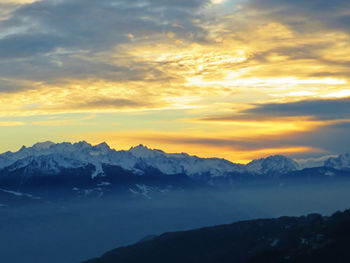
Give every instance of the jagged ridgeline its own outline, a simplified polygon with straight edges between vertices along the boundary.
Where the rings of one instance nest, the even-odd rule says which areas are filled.
[[[132,148],[126,151],[117,151],[111,148],[105,143],[93,146],[85,141],[77,143],[60,143],[56,144],[51,142],[38,143],[29,148],[23,146],[18,152],[7,152],[0,155],[0,193],[3,197],[2,205],[6,205],[9,199],[15,202],[37,202],[43,199],[62,199],[78,197],[100,197],[117,193],[148,198],[153,194],[165,194],[170,191],[191,189],[201,187],[214,187],[265,182],[278,184],[291,182],[297,180],[311,181],[316,180],[332,180],[349,177],[350,155],[342,155],[336,158],[331,158],[320,164],[311,165],[307,168],[299,165],[296,161],[284,156],[278,155],[255,160],[246,165],[234,163],[224,159],[214,158],[201,158],[183,153],[170,154],[141,145]]]

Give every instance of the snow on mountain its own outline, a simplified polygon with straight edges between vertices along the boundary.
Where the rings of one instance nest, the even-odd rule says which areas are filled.
[[[298,163],[291,159],[281,155],[276,155],[274,156],[270,156],[266,158],[263,158],[255,160],[254,160],[245,166],[248,172],[260,175],[263,174],[274,174],[279,173],[279,174],[293,171],[298,170],[299,166]]]
[[[31,148],[34,150],[39,151],[43,150],[48,149],[53,145],[54,145],[54,143],[50,141],[46,141],[46,142],[37,143],[32,146]]]
[[[129,151],[132,155],[138,158],[156,158],[165,154],[163,151],[159,150],[153,150],[141,144],[135,147],[131,147]]]
[[[10,171],[14,171],[25,167],[25,173],[30,174],[37,171],[40,171],[46,174],[52,174],[59,173],[63,167],[66,169],[84,167],[88,165],[88,163],[81,161],[73,159],[68,158],[59,154],[50,154],[48,155],[35,156],[31,156],[18,160],[6,168]]]
[[[89,163],[95,166],[95,170],[91,177],[104,175],[103,174],[102,164],[110,164],[119,165],[126,169],[132,169],[136,163],[136,158],[124,151],[120,151],[118,152],[112,149],[105,143],[94,146],[83,141],[81,142],[72,144],[67,142],[55,144],[51,142],[38,143],[28,148],[23,146],[18,152],[7,152],[1,155],[0,156],[0,170],[17,162],[16,167],[20,168],[30,164],[32,166],[39,169],[41,166],[45,171],[52,172],[56,172],[60,170],[60,168],[74,168],[86,166]]]
[[[334,157],[338,157],[334,155],[325,155],[325,156],[310,158],[297,159],[295,160],[299,165],[299,169],[311,168],[320,167],[324,166],[325,162],[326,161],[330,158]]]
[[[117,151],[110,148],[105,142],[94,146],[84,141],[76,143],[70,143],[66,142],[62,143],[45,142],[35,144],[31,147],[22,147],[18,152],[7,152],[0,155],[0,170],[6,167],[9,169],[17,169],[25,167],[31,171],[40,170],[52,174],[59,172],[63,168],[75,168],[84,167],[91,163],[96,169],[91,173],[92,178],[99,176],[104,176],[103,165],[105,164],[119,166],[126,170],[139,174],[149,167],[155,168],[165,174],[185,174],[193,178],[197,178],[203,176],[211,176],[209,177],[223,176],[229,173],[252,173],[256,174],[279,173],[284,173],[298,169],[298,164],[291,159],[279,155],[253,161],[247,165],[236,164],[224,159],[214,158],[201,158],[183,153],[166,153],[160,150],[150,149],[148,147],[141,145],[131,148],[127,151]]]
[[[139,146],[131,148],[129,151],[131,154],[140,159],[146,164],[158,169],[162,172],[166,174],[178,174],[182,173],[186,174],[190,176],[196,176],[204,174],[209,174],[212,176],[219,176],[229,172],[243,172],[243,165],[235,164],[223,159],[213,158],[201,158],[183,153],[179,154],[172,154],[166,153],[160,150],[153,150],[146,147],[140,144]]]
[[[37,197],[30,194],[22,193],[14,191],[12,191],[4,189],[0,189],[0,192],[2,192],[17,196],[24,196],[29,198],[38,200],[42,198],[38,197]]]
[[[327,167],[331,167],[337,169],[349,169],[350,167],[350,154],[343,154],[336,157],[330,158],[326,161],[325,161],[324,165]]]

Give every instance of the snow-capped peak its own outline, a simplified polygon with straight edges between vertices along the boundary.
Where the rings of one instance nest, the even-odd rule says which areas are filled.
[[[106,142],[102,142],[104,143],[101,143],[93,147],[97,149],[106,151],[107,150],[111,150],[111,149],[107,143]]]
[[[285,156],[281,155],[277,155],[273,156],[270,156],[266,158],[262,158],[260,159],[254,160],[246,165],[246,167],[247,171],[252,173],[259,174],[267,174],[286,173],[292,171],[297,170],[299,166],[298,163],[291,159]]]
[[[129,150],[129,152],[133,155],[138,158],[146,158],[155,157],[158,155],[162,155],[166,154],[162,151],[160,150],[153,150],[148,148],[148,147],[141,144],[135,147],[131,147]]]
[[[337,156],[339,157],[330,158],[326,161],[324,165],[328,167],[330,167],[338,169],[350,168],[350,154],[343,154],[341,155]]]
[[[15,167],[33,166],[31,167],[37,169],[41,168],[46,171],[51,170],[49,171],[58,172],[62,168],[77,168],[85,165],[89,163],[94,165],[96,169],[95,173],[91,176],[96,176],[96,174],[102,175],[103,173],[101,166],[101,163],[108,163],[110,158],[106,157],[109,153],[116,151],[110,149],[107,144],[101,144],[95,147],[84,141],[82,141],[74,144],[65,142],[56,144],[51,142],[36,143],[31,147],[23,147],[17,152],[12,153],[10,152],[0,155],[0,169],[11,166],[11,165],[16,163]],[[95,157],[99,155],[99,159]]]
[[[93,146],[85,141],[81,141],[77,143],[74,143],[73,145],[74,147],[82,149],[87,149],[92,147]]]
[[[276,174],[280,174],[290,172],[298,169],[298,164],[291,159],[280,155],[273,156],[253,161],[247,165],[236,164],[224,159],[214,158],[201,158],[183,153],[165,153],[163,150],[151,149],[141,144],[126,151],[117,151],[110,148],[106,142],[93,146],[85,141],[75,143],[64,142],[55,144],[51,142],[38,143],[29,148],[23,147],[16,153],[8,152],[0,155],[0,169],[7,167],[20,160],[30,160],[26,158],[38,159],[36,162],[23,162],[17,163],[22,165],[39,164],[35,167],[49,167],[52,171],[56,170],[60,170],[60,167],[66,167],[73,168],[75,164],[79,167],[86,164],[90,164],[96,167],[91,177],[104,176],[103,165],[105,164],[119,166],[126,170],[140,174],[148,167],[152,167],[165,174],[185,174],[190,177],[197,178],[203,176],[212,176],[210,177],[223,176],[230,173]],[[50,158],[41,158],[46,156]],[[71,162],[66,161],[71,160]],[[55,169],[50,168],[55,167]]]
[[[53,145],[56,144],[50,141],[45,141],[47,142],[40,142],[35,144],[30,148],[32,148],[38,151],[48,149]]]

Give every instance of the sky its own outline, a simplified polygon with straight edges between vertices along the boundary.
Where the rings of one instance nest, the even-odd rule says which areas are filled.
[[[218,157],[244,163],[252,159],[274,154],[282,154],[297,158],[308,158],[350,152],[350,2],[342,0],[145,0],[0,0],[0,152],[17,150],[23,145],[30,146],[36,142],[50,140],[56,142],[85,140],[95,145],[104,141],[114,148],[125,149],[140,144],[170,152],[185,152],[203,157]]]

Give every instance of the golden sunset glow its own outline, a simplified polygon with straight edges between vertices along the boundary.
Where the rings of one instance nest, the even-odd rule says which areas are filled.
[[[349,121],[350,115],[346,107],[350,93],[349,63],[350,59],[350,31],[325,25],[321,29],[312,18],[300,20],[304,27],[300,28],[277,13],[257,7],[256,1],[211,0],[201,4],[190,4],[176,7],[186,10],[183,20],[170,17],[161,21],[147,13],[120,28],[115,18],[104,9],[98,9],[101,13],[105,12],[108,25],[119,29],[107,28],[97,17],[90,35],[83,35],[85,26],[72,19],[69,29],[64,20],[47,22],[44,14],[55,11],[54,1],[43,1],[42,5],[32,0],[7,0],[8,12],[1,13],[0,49],[9,48],[9,52],[0,52],[5,70],[0,70],[0,128],[2,132],[1,150],[16,149],[23,144],[29,145],[39,140],[70,141],[87,140],[92,143],[104,141],[119,149],[125,149],[140,143],[172,152],[184,151],[204,157],[216,156],[235,161],[246,162],[254,158],[279,153],[291,155],[331,152],[326,145],[317,145],[306,140],[311,133],[331,130],[331,125],[340,125]],[[337,99],[344,109],[328,113],[321,109],[322,103],[335,105]],[[32,31],[32,38],[18,51],[14,50],[12,41],[25,41]],[[43,9],[39,16],[33,16],[30,2],[36,10]],[[20,17],[25,23],[11,26],[12,21]],[[19,129],[26,134],[23,139],[16,140]],[[44,38],[52,32],[59,32],[53,37]],[[26,3],[26,8],[15,10]],[[13,2],[19,6],[14,9]]]

